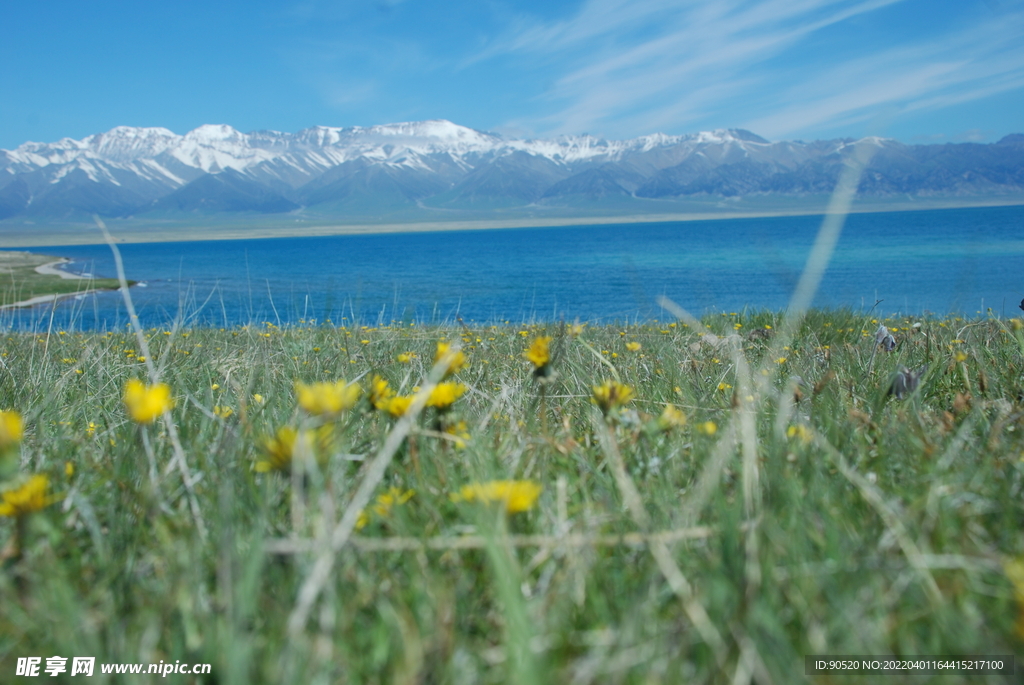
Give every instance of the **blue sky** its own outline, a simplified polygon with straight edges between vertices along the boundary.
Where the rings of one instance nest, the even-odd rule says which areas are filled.
[[[677,134],[717,128],[746,128],[773,140],[882,135],[910,142],[991,141],[1024,128],[1024,0],[588,0],[581,2],[508,2],[500,0],[392,0],[273,2],[83,2],[7,0],[0,9],[0,148],[12,148],[23,142],[78,138],[119,125],[162,126],[181,134],[204,123],[227,123],[240,130],[295,131],[313,125],[347,126],[442,118],[478,129],[522,137],[585,133],[621,139],[656,132]]]

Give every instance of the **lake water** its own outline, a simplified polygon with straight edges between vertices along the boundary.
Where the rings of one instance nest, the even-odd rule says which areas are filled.
[[[660,223],[350,236],[136,244],[120,245],[128,278],[141,282],[131,293],[144,326],[165,326],[181,315],[187,323],[227,326],[251,322],[297,323],[299,319],[374,324],[395,320],[488,322],[552,320],[615,321],[669,318],[655,303],[664,294],[692,312],[784,309],[816,235],[822,217],[808,216]],[[997,315],[1013,316],[1024,293],[1024,206],[850,215],[814,305],[867,310],[880,298],[879,313],[963,312],[972,316],[989,308]],[[108,330],[128,322],[118,293],[102,293],[65,301],[52,312],[57,326]],[[116,275],[109,248],[103,245],[28,248],[73,259],[69,270],[103,276]],[[22,328],[49,325],[52,306],[2,313],[0,325]]]

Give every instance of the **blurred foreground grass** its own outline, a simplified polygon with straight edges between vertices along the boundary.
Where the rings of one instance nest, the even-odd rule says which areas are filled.
[[[9,333],[0,337],[0,409],[20,412],[25,434],[7,445],[8,491],[32,474],[46,474],[57,501],[34,514],[0,520],[0,680],[11,683],[17,657],[96,656],[99,662],[210,662],[217,683],[495,683],[865,682],[865,676],[805,677],[804,654],[1007,654],[1019,652],[1024,631],[1024,590],[1021,482],[1024,471],[1024,334],[1018,321],[908,318],[878,320],[846,311],[812,311],[789,345],[773,347],[779,322],[773,313],[722,314],[699,321],[632,326],[352,327],[321,325],[146,331],[154,365],[174,398],[173,425],[133,423],[122,400],[128,379],[149,377],[134,334]],[[440,340],[460,346],[469,363],[451,379],[467,387],[448,409],[426,407],[383,475],[348,544],[332,557],[328,541],[396,421],[369,403],[374,375],[400,396],[425,381]],[[355,405],[334,415],[314,416],[297,407],[295,384],[343,379],[366,388]],[[526,480],[544,489],[518,513],[466,496],[465,485]],[[595,387],[617,376],[634,397],[604,415],[591,399]],[[550,336],[550,376],[537,378],[523,353],[541,336]],[[918,389],[901,399],[886,394],[898,369],[926,367]],[[194,682],[187,676],[103,676],[98,682]],[[895,350],[875,348],[880,323],[894,332]],[[941,676],[929,682],[978,682],[968,676]],[[309,580],[331,559],[322,583]]]

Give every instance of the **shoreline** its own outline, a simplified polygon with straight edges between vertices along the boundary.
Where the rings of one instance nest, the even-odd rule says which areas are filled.
[[[93,277],[70,273],[59,269],[58,270],[57,265],[71,263],[72,260],[63,257],[53,261],[35,267],[34,271],[39,274],[44,275],[58,276],[63,279],[79,280],[84,279],[88,280]]]
[[[822,208],[746,211],[699,212],[610,216],[497,219],[349,224],[295,225],[218,227],[206,225],[170,227],[110,227],[114,241],[119,244],[291,238],[487,230],[598,225],[663,223],[807,216],[825,216],[828,212]],[[0,225],[0,234],[8,248],[43,248],[61,246],[105,244],[103,238],[86,224],[80,227],[57,230],[33,227],[32,232],[10,233],[7,227]],[[874,205],[852,208],[848,214],[862,214],[1019,206],[1024,205],[1024,198],[970,203],[956,202],[917,206],[902,204],[887,206]],[[51,275],[64,274],[62,278],[77,277],[54,268]]]
[[[27,308],[43,304],[55,303],[63,299],[70,297],[76,297],[80,295],[85,295],[106,290],[101,288],[94,288],[81,291],[38,296],[21,301],[7,304],[0,305],[0,310]]]
[[[56,303],[63,299],[80,296],[111,289],[105,288],[89,288],[72,292],[41,295],[8,304],[0,304],[0,311],[11,309],[27,308],[45,304]],[[33,271],[44,276],[57,276],[62,279],[75,280],[93,280],[93,277],[70,273],[56,268],[61,264],[72,263],[70,259],[62,257],[35,267]]]

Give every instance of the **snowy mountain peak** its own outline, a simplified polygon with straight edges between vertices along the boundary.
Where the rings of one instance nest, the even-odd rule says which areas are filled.
[[[98,156],[113,161],[123,161],[156,156],[180,141],[181,137],[167,129],[158,127],[145,128],[122,126],[118,126],[107,132],[91,135],[81,141],[81,146]]]
[[[208,124],[200,126],[184,135],[186,141],[194,141],[201,144],[213,144],[223,141],[242,141],[247,137],[229,125],[219,125]]]

